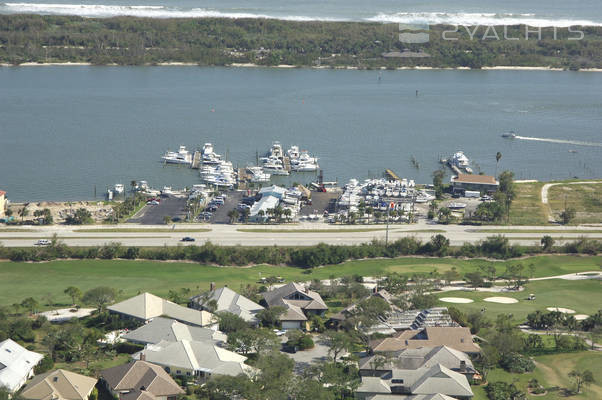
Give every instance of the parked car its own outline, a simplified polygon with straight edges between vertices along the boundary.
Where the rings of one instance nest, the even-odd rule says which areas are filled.
[[[35,244],[35,245],[42,246],[46,246],[51,244],[51,241],[48,239],[39,239]]]
[[[183,242],[194,242],[195,240],[194,238],[190,237],[185,237],[180,240]]]
[[[155,200],[152,200],[146,203],[148,205],[157,205],[161,204],[159,202]]]

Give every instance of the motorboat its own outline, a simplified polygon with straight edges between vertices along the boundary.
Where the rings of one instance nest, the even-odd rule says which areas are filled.
[[[511,131],[503,133],[502,134],[501,136],[504,138],[509,138],[513,139],[517,137],[516,133],[514,131]]]
[[[201,151],[202,160],[203,164],[212,165],[218,164],[221,160],[221,155],[215,153],[214,150],[213,145],[210,143],[205,143]]]
[[[465,203],[455,202],[451,202],[453,203],[449,203],[447,207],[450,209],[462,209],[466,208],[467,204]]]
[[[192,164],[192,153],[186,150],[186,146],[180,146],[178,152],[168,151],[161,157],[162,161],[166,163],[179,164]]]
[[[294,160],[298,159],[300,155],[299,147],[295,145],[294,145],[289,149],[288,148],[287,153],[291,161]]]
[[[115,184],[114,187],[114,193],[117,194],[123,194],[124,192],[124,185],[122,184]]]
[[[284,155],[283,151],[282,146],[279,141],[272,142],[272,146],[268,154],[269,157],[273,157],[281,159]]]
[[[452,157],[450,161],[451,164],[456,166],[459,167],[465,168],[469,166],[470,162],[470,161],[462,151],[457,151]]]
[[[272,175],[281,175],[288,176],[289,172],[285,169],[284,168],[281,162],[280,163],[268,162],[270,163],[265,163],[263,166],[263,171]]]
[[[250,181],[255,183],[262,182],[269,182],[271,178],[271,174],[268,173],[264,171],[261,167],[257,166],[249,166],[251,167],[247,167],[247,171],[250,175],[249,179]]]
[[[300,172],[313,172],[318,170],[320,166],[316,163],[305,162],[301,162],[290,166],[293,171]]]

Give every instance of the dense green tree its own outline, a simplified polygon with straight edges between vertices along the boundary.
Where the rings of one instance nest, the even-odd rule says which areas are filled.
[[[68,288],[64,290],[64,293],[70,297],[72,301],[72,305],[76,305],[76,302],[80,300],[81,299],[83,294],[81,290],[78,288],[74,286],[69,286]]]
[[[104,286],[100,286],[89,290],[83,295],[82,299],[84,303],[92,305],[96,307],[99,312],[102,312],[106,306],[114,301],[116,296],[116,291],[112,288]]]

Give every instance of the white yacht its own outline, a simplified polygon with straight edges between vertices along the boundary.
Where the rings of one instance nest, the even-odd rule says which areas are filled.
[[[221,160],[221,155],[215,153],[214,150],[213,145],[210,143],[205,143],[203,147],[201,152],[202,156],[202,160],[203,164],[207,164],[211,165],[214,164],[218,164]]]
[[[294,145],[292,145],[290,149],[287,150],[287,153],[291,161],[294,160],[298,159],[300,155],[299,148],[298,146]]]
[[[288,176],[289,172],[285,169],[282,163],[282,162],[277,163],[275,162],[268,162],[263,164],[263,171],[272,175],[281,175]]]
[[[301,162],[290,166],[293,171],[302,172],[313,172],[318,170],[320,166],[316,163],[306,162]]]
[[[124,192],[124,185],[122,184],[115,184],[114,187],[114,193],[117,194],[123,194]]]
[[[274,141],[276,142],[273,142],[272,146],[268,154],[269,157],[275,157],[281,159],[284,155],[283,151],[282,146],[279,141]]]
[[[166,163],[181,164],[192,164],[192,153],[187,150],[185,146],[180,146],[178,152],[168,151],[162,156],[162,160]]]
[[[470,162],[470,160],[465,155],[462,151],[457,151],[452,157],[450,161],[451,164],[456,166],[458,167],[465,168],[469,166]]]
[[[249,166],[248,168],[247,166],[247,171],[250,175],[250,181],[255,183],[262,182],[269,182],[271,178],[271,174],[265,172],[262,168],[263,167],[255,166]]]

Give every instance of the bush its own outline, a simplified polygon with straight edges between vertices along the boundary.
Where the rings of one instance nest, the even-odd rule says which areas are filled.
[[[128,342],[122,342],[113,346],[113,348],[117,353],[122,354],[133,354],[144,349],[143,345],[136,344]]]
[[[505,382],[495,382],[488,384],[485,388],[487,395],[490,400],[507,400],[511,399],[518,400],[524,400],[526,397],[525,393],[518,390],[514,384],[510,384]]]
[[[46,372],[50,370],[54,367],[54,362],[51,356],[47,354],[46,354],[39,363],[35,366],[34,370],[35,374],[41,374]]]
[[[502,356],[499,362],[499,365],[508,372],[519,373],[531,372],[535,369],[535,365],[532,360],[518,353],[510,353]]]

